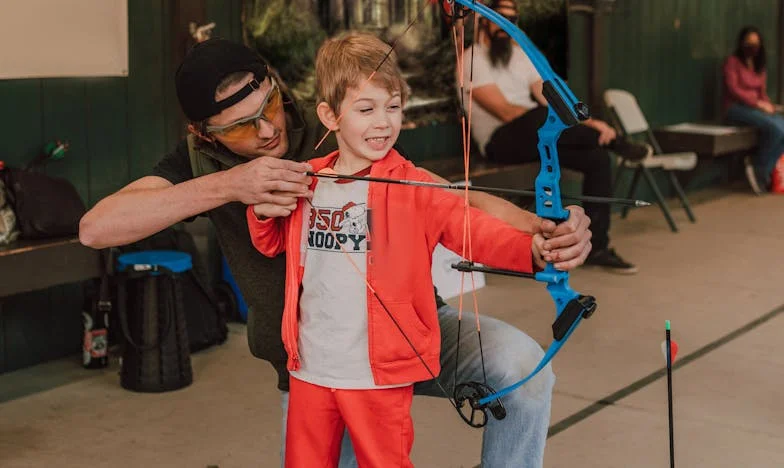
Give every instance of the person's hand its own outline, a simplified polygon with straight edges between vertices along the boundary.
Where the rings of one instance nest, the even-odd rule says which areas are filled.
[[[783,113],[784,111],[784,105],[778,104],[774,104],[773,107],[775,112],[779,113]]]
[[[616,138],[617,134],[614,128],[605,122],[600,120],[594,119],[589,120],[584,123],[599,132],[598,143],[600,146],[604,146],[608,144]]]
[[[543,256],[544,246],[546,240],[542,235],[537,233],[533,235],[531,246],[532,256],[532,260],[535,266],[540,269],[544,269],[547,263]]]
[[[312,167],[306,163],[268,157],[260,157],[226,170],[224,174],[231,199],[249,205],[254,205],[254,212],[259,216],[271,217],[288,215],[296,207],[297,199],[301,197],[312,197],[312,192],[308,189],[312,178],[305,175],[305,171],[311,171]]]
[[[589,228],[591,221],[580,206],[569,206],[565,208],[571,213],[568,219],[558,224],[550,220],[542,220],[539,234],[545,239],[539,248],[539,252],[544,260],[554,264],[555,269],[567,271],[578,267],[583,264],[590,252],[592,246],[590,241],[592,234]]]
[[[775,113],[775,109],[773,105],[769,102],[765,101],[760,101],[757,103],[757,107],[764,112],[771,114]]]
[[[272,195],[278,197],[294,200],[289,204],[267,203],[261,203],[253,205],[253,211],[257,218],[261,219],[279,217],[287,217],[296,209],[298,197],[292,196],[289,194],[282,194],[278,192],[273,192]]]

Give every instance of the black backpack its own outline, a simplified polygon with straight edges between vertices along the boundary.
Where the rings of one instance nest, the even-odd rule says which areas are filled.
[[[15,212],[19,231],[22,239],[38,239],[74,235],[78,233],[79,221],[86,211],[85,205],[73,185],[67,179],[50,176],[39,171],[37,165],[28,169],[6,168],[0,171],[0,177],[4,181],[9,203]]]
[[[190,254],[192,259],[192,269],[182,276],[182,297],[191,353],[225,342],[228,334],[226,319],[222,314],[213,292],[208,286],[207,273],[205,266],[191,234],[186,231],[175,228],[168,228],[158,233],[129,245],[116,249],[115,257],[123,253],[147,250],[175,250]]]

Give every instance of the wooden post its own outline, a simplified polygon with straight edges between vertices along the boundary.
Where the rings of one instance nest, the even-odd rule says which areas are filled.
[[[353,29],[358,28],[364,25],[363,4],[364,2],[360,0],[346,0],[347,5],[349,12],[349,21],[348,28]]]
[[[784,0],[779,0],[778,11],[778,28],[777,26],[778,36],[777,38],[778,42],[778,65],[777,63],[778,71],[778,79],[777,102],[780,104],[784,102]]]
[[[603,108],[602,93],[604,85],[602,81],[605,55],[604,50],[604,30],[605,24],[600,6],[600,2],[595,1],[593,14],[591,16],[591,43],[590,86],[590,101],[591,114],[595,116],[600,116]]]
[[[330,35],[345,27],[345,7],[344,0],[330,0],[329,5],[328,20],[328,24],[327,28]]]

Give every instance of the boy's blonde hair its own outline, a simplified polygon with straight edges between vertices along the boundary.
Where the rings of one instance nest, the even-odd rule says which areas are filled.
[[[398,66],[397,57],[393,50],[385,60],[383,60],[392,47],[373,34],[361,32],[348,32],[326,40],[319,48],[316,59],[316,87],[319,99],[327,103],[334,112],[339,112],[339,106],[345,97],[349,88],[359,88],[376,69],[381,64],[373,77],[373,82],[386,88],[390,93],[399,92],[404,104],[408,96],[408,88]]]

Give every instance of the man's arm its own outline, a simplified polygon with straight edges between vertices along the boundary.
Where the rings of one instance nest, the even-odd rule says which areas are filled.
[[[548,102],[543,94],[543,80],[539,79],[531,83],[530,90],[531,94],[534,100],[544,107],[548,107]]]
[[[174,185],[163,177],[151,176],[143,177],[97,203],[80,221],[79,237],[82,244],[94,248],[103,248],[131,243],[152,235],[178,222],[233,201],[249,204],[265,203],[271,211],[277,206],[287,207],[296,202],[296,197],[309,195],[308,185],[311,179],[303,174],[310,169],[310,164],[265,157],[256,159],[227,170],[203,176]]]
[[[528,109],[524,107],[512,104],[504,97],[497,85],[493,84],[488,84],[473,89],[472,94],[473,100],[485,110],[503,122],[507,123],[524,114]]]
[[[150,236],[178,222],[229,202],[228,196],[215,188],[220,185],[218,173],[174,185],[159,176],[147,176],[133,182],[114,194],[103,199],[84,215],[80,222],[79,231],[80,242],[88,247],[103,248],[128,244]]]

